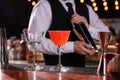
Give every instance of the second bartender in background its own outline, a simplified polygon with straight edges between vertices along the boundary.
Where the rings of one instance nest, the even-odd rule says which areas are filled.
[[[98,40],[98,35],[97,33],[98,31],[109,32],[109,31],[108,27],[104,25],[102,21],[101,21],[96,13],[95,13],[90,5],[84,3],[80,3],[80,0],[40,0],[34,7],[32,11],[29,23],[28,31],[30,40],[32,41],[36,41],[35,38],[37,33],[37,40],[42,43],[35,45],[36,50],[41,52],[44,53],[45,63],[47,65],[57,65],[58,61],[58,56],[57,50],[58,48],[51,40],[48,33],[48,30],[70,30],[71,32],[69,39],[69,40],[66,44],[61,47],[62,57],[62,65],[65,66],[84,67],[85,65],[85,55],[88,54],[93,54],[95,53],[95,49],[89,50],[92,46],[82,41],[79,41],[79,40],[72,30],[70,23],[71,21],[78,24],[83,23],[88,29],[90,33],[93,38]],[[68,16],[68,12],[67,14],[68,9],[66,5],[67,1],[68,2],[72,3],[75,14],[72,15],[72,18],[70,22],[70,19]],[[32,50],[31,47],[30,49]]]

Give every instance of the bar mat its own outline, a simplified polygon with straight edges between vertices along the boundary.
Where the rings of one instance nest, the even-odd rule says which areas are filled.
[[[82,74],[93,75],[97,75],[97,67],[68,67],[71,69],[67,72],[64,73],[72,73],[75,74],[73,73],[78,74]],[[21,70],[25,70],[25,67],[29,66],[25,64],[11,64],[7,65],[5,64],[4,66],[4,64],[0,66],[0,68],[4,69],[8,69]],[[48,66],[42,65],[44,68],[45,69],[41,70],[37,69],[36,71],[47,72],[58,72],[56,71],[52,71],[48,70],[52,67],[56,67],[54,66],[50,66],[46,65]],[[36,70],[33,68],[28,68],[27,70],[32,71]]]
[[[22,64],[0,64],[0,68],[3,69],[11,69],[20,70],[24,70],[24,67],[28,65],[22,65],[24,64],[20,65]]]
[[[83,67],[85,68],[79,67],[68,67],[71,69],[67,72],[66,73],[81,74],[93,75],[97,75],[97,68],[95,67]],[[48,72],[50,67],[52,66],[45,66],[45,70],[43,70]],[[53,72],[55,72],[54,70]]]
[[[67,73],[80,74],[94,75],[97,75],[97,67],[68,67],[71,69],[67,72],[64,73]],[[21,64],[10,64],[8,65],[4,65],[6,66],[2,65],[1,68],[8,69],[21,70],[25,70],[25,66],[26,67],[29,65]],[[56,71],[52,71],[48,70],[52,67],[56,67],[54,66],[50,66],[46,65],[48,66],[42,65],[44,68],[43,70],[36,69],[32,68],[28,68],[27,70],[32,71],[37,70],[35,71],[48,72],[58,72]],[[40,64],[39,66],[41,66]]]

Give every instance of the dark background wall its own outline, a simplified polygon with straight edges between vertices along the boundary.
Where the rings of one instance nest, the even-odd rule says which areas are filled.
[[[26,0],[0,0],[0,27],[5,27],[7,32],[7,36],[8,38],[12,36],[18,36],[16,37],[20,38],[20,33],[22,33],[22,29],[25,28],[29,27],[28,26],[29,19],[31,12],[31,11],[33,7],[30,2],[29,2]],[[104,11],[103,7],[102,0],[95,0],[97,3],[99,9],[100,10],[96,12],[99,16],[101,18],[119,18],[120,16],[120,9],[119,11],[115,11],[114,7],[114,3],[113,1],[115,0],[110,0],[108,1],[109,11]],[[91,0],[85,0],[86,2],[87,3],[91,5],[93,4],[89,1]],[[36,1],[37,3],[37,0]]]
[[[103,4],[103,0],[95,0],[95,2],[96,2],[98,7],[98,11],[96,12],[99,16],[101,18],[120,18],[120,8],[119,10],[115,10],[115,0],[104,0],[107,1],[108,11],[105,11],[104,8]],[[85,2],[91,5],[92,5],[92,4],[91,0],[85,0]],[[116,0],[119,2],[119,8],[120,6],[120,0]]]
[[[0,3],[0,27],[5,27],[7,32],[7,37],[9,38],[11,36],[18,36],[16,37],[20,38],[20,33],[22,33],[22,29],[25,28],[27,28],[29,20],[30,15],[32,8],[32,7],[31,3],[27,2],[27,0],[1,0]]]

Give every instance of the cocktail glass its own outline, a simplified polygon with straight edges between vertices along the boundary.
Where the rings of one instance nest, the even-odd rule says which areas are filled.
[[[25,71],[26,69],[37,70],[43,70],[44,68],[44,66],[40,65],[39,66],[36,62],[36,50],[34,46],[41,43],[40,42],[37,38],[38,38],[39,34],[36,33],[34,36],[35,36],[34,41],[29,40],[28,35],[28,31],[25,27],[25,29],[23,29],[23,33],[25,41],[28,47],[28,45],[31,45],[33,50],[32,49],[33,53],[33,63],[29,65],[26,67],[25,66]]]
[[[57,71],[62,72],[66,72],[70,69],[67,67],[63,67],[61,63],[61,50],[60,50],[62,45],[63,45],[68,41],[70,33],[70,31],[66,31],[62,30],[63,31],[59,30],[50,30],[49,33],[50,37],[54,44],[58,46],[58,57],[59,55],[58,60],[59,61],[57,66],[50,68],[50,71]]]
[[[101,49],[101,55],[100,60],[99,67],[102,67],[103,68],[102,72],[103,70],[103,75],[106,75],[107,74],[106,69],[106,63],[107,65],[106,60],[106,56],[107,48],[112,36],[111,32],[98,32],[98,36],[100,41]],[[99,68],[99,70],[97,72],[98,74],[101,68]]]

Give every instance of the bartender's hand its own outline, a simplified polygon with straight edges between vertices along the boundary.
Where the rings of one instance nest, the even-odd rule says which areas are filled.
[[[88,44],[83,41],[75,41],[74,44],[74,52],[75,52],[81,55],[91,55],[95,53],[95,49],[93,49],[91,45]]]
[[[87,28],[89,28],[87,20],[84,16],[80,16],[79,14],[73,14],[72,17],[71,21],[74,23],[79,24],[83,23]]]

